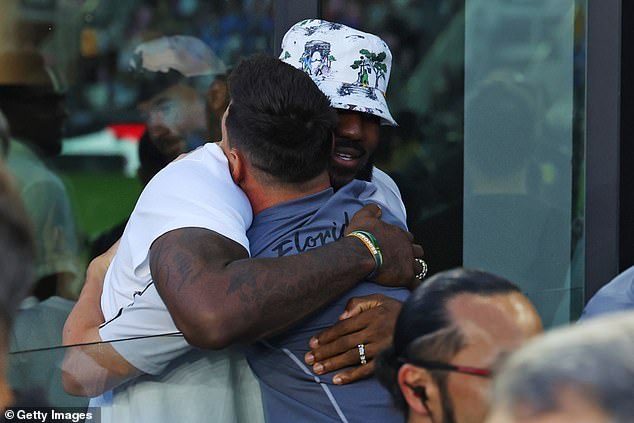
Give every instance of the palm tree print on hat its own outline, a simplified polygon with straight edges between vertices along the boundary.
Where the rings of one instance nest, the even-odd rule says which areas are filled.
[[[377,54],[371,52],[366,49],[363,49],[358,52],[361,53],[360,59],[353,62],[351,66],[352,69],[359,69],[357,83],[362,86],[365,87],[369,86],[369,76],[372,72],[373,69],[376,75],[375,80],[374,89],[378,88],[378,83],[380,78],[385,79],[385,74],[387,71],[387,65],[383,62],[386,57],[386,53],[384,52]]]

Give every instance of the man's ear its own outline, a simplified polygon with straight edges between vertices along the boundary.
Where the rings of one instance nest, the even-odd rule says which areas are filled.
[[[245,164],[244,159],[241,153],[237,150],[231,147],[227,153],[225,154],[227,158],[231,175],[234,182],[238,185],[242,182],[244,178]]]
[[[403,364],[399,370],[397,379],[399,387],[409,407],[411,413],[429,417],[430,409],[432,413],[436,410],[441,410],[440,394],[437,385],[429,372],[425,369],[408,364]],[[437,419],[437,415],[433,421],[443,421]]]

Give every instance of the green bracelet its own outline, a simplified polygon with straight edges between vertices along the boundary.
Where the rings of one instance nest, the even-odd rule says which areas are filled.
[[[370,279],[376,275],[379,271],[383,263],[383,259],[381,251],[377,241],[375,237],[371,233],[364,231],[354,231],[345,236],[352,236],[357,238],[361,240],[368,249],[372,255],[375,261],[375,268],[366,278]]]

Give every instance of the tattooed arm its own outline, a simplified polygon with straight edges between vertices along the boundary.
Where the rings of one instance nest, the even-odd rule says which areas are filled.
[[[150,251],[150,268],[154,282],[177,326],[192,345],[204,348],[220,349],[234,342],[249,342],[272,334],[287,327],[343,294],[374,269],[374,261],[364,244],[354,237],[346,237],[336,242],[299,255],[276,258],[249,259],[246,251],[235,242],[206,229],[196,228],[184,228],[165,233],[154,242]],[[411,237],[402,230],[379,221],[380,211],[374,206],[368,206],[356,214],[351,221],[348,231],[363,227],[373,233],[381,245],[384,253],[384,265],[376,281],[386,285],[400,285],[403,280],[411,280],[413,276],[413,256],[423,255],[421,247],[411,244]]]

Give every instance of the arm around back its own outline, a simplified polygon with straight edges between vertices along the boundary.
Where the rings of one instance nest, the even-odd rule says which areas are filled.
[[[182,228],[164,234],[154,242],[150,251],[150,268],[154,282],[176,325],[192,345],[203,348],[220,349],[237,342],[251,342],[271,335],[284,329],[337,298],[374,270],[374,259],[364,244],[354,237],[346,237],[336,242],[298,255],[274,258],[250,259],[241,245],[212,231],[200,228]],[[376,206],[367,206],[353,216],[348,231],[361,228],[373,232],[384,252],[384,264],[376,279],[381,284],[392,286],[406,286],[411,282],[414,273],[413,256],[423,255],[420,246],[412,245],[411,236],[399,228],[380,222],[380,212]]]

